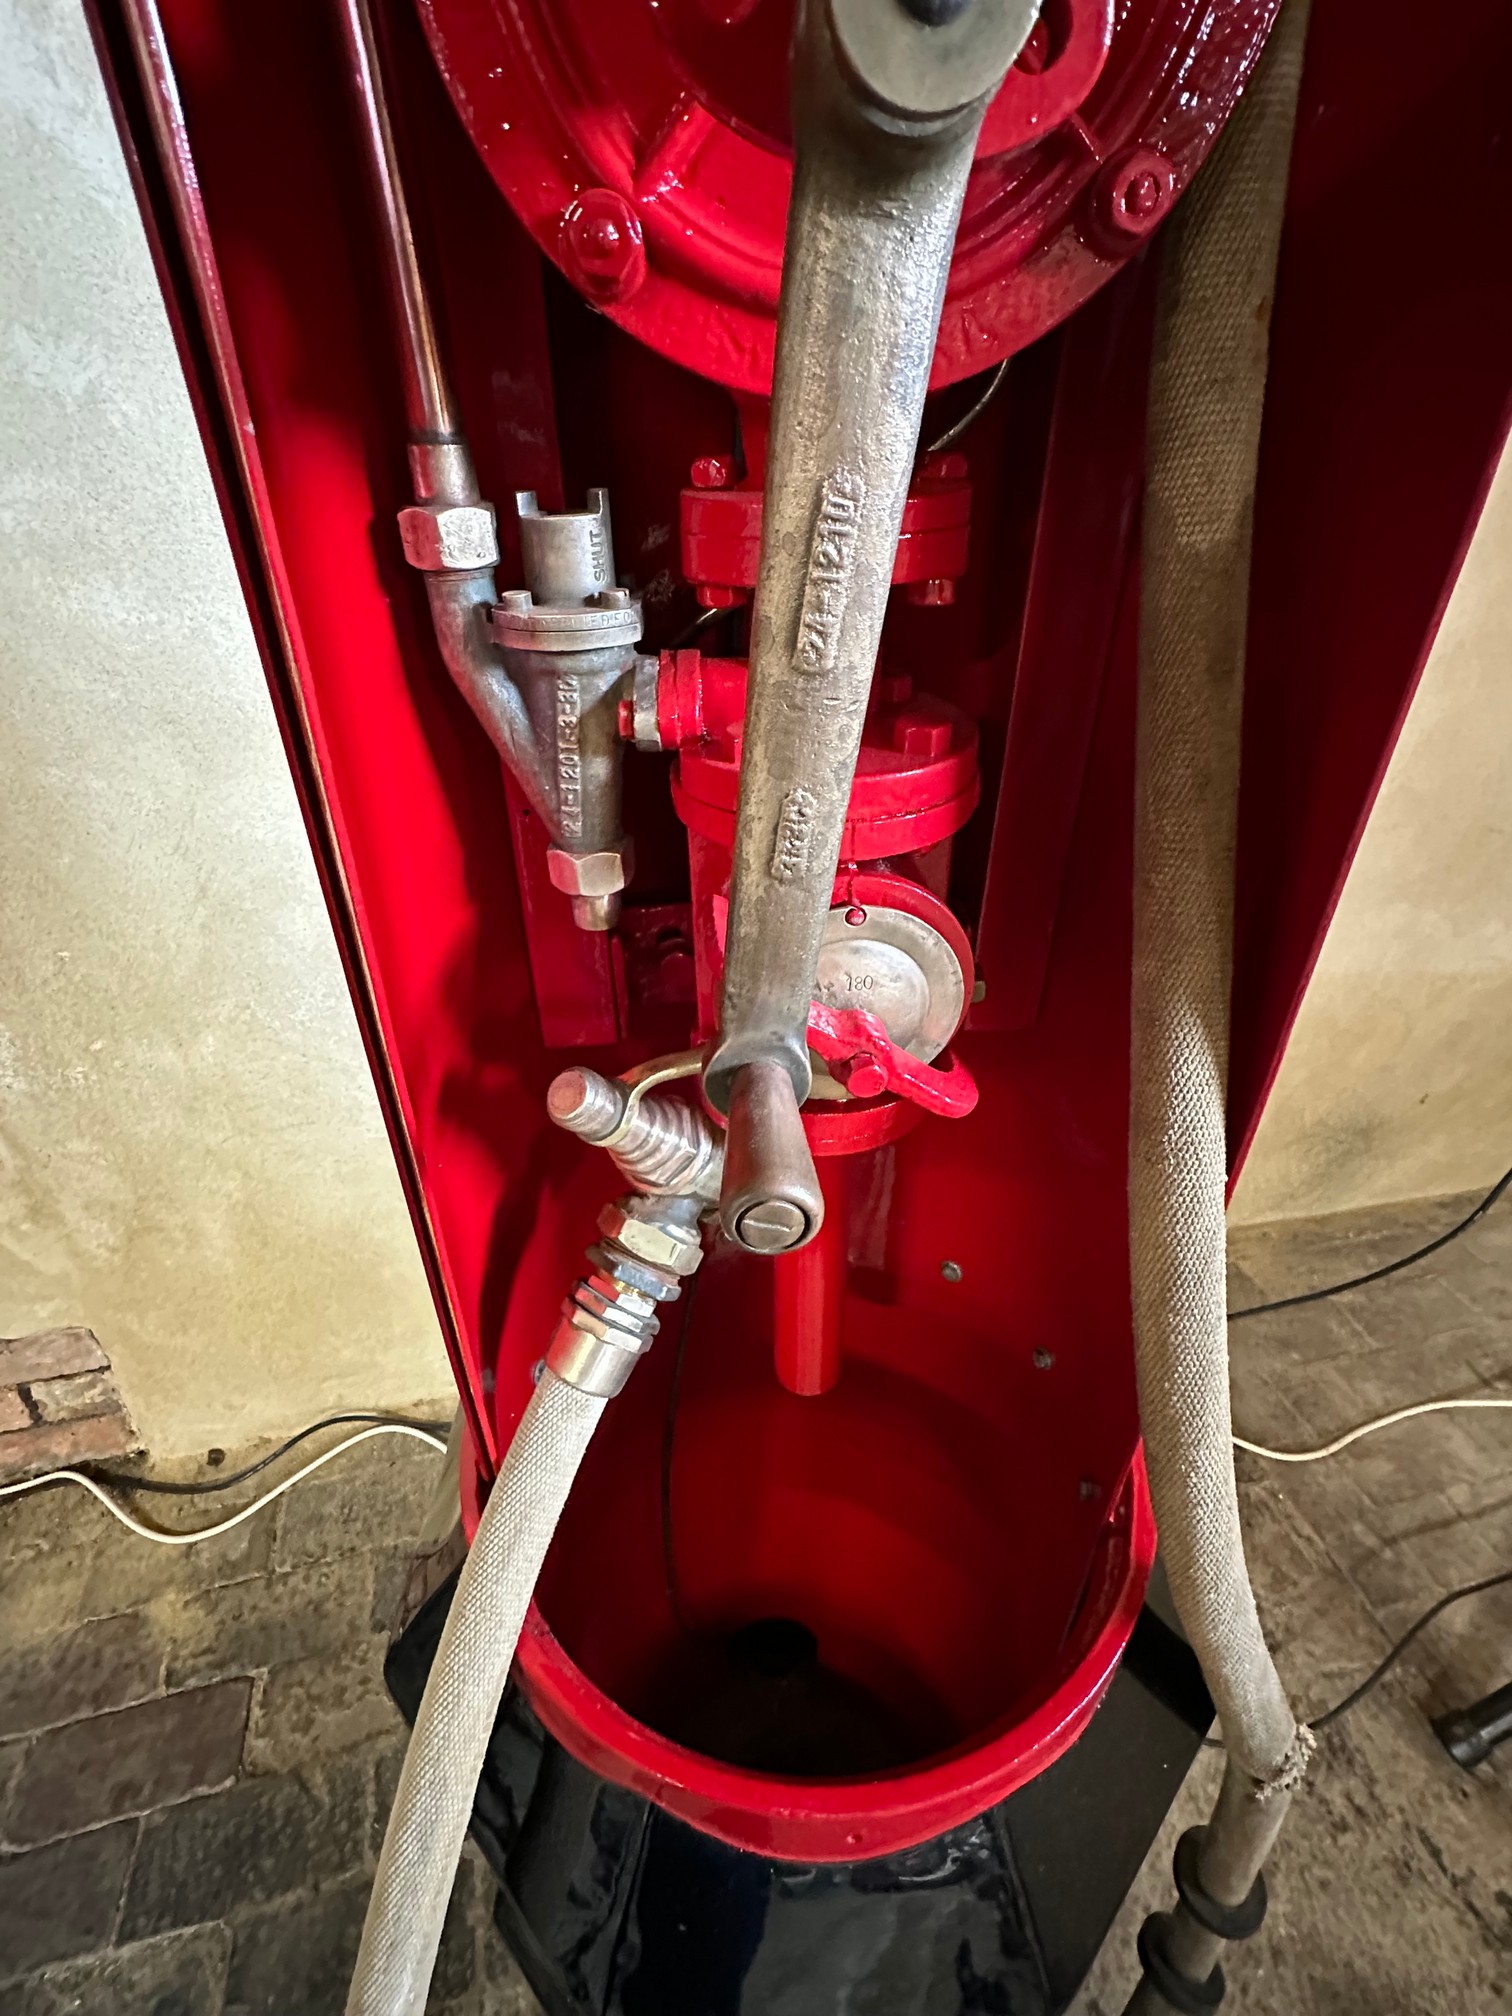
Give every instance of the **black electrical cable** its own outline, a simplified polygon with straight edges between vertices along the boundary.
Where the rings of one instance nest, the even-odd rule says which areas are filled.
[[[1378,1665],[1350,1693],[1328,1710],[1309,1720],[1307,1726],[1316,1732],[1326,1729],[1346,1715],[1370,1694],[1383,1681],[1417,1637],[1447,1609],[1466,1599],[1512,1583],[1512,1568],[1490,1577],[1457,1587],[1431,1605],[1393,1645]],[[1219,1739],[1203,1738],[1203,1748],[1221,1749],[1225,1747]]]
[[[146,1477],[93,1465],[88,1472],[94,1480],[120,1490],[178,1496],[194,1496],[227,1490],[264,1471],[306,1440],[324,1430],[347,1425],[379,1425],[411,1428],[446,1437],[450,1425],[385,1412],[347,1412],[327,1416],[303,1428],[258,1460],[235,1473],[186,1481],[175,1481]]]
[[[1450,1229],[1409,1254],[1366,1273],[1338,1283],[1229,1312],[1229,1322],[1309,1304],[1383,1280],[1419,1262],[1440,1250],[1473,1226],[1491,1209],[1512,1184],[1512,1169],[1508,1169],[1466,1217]]]
[[[1439,1599],[1419,1617],[1392,1647],[1377,1667],[1349,1694],[1333,1707],[1311,1721],[1309,1726],[1315,1731],[1325,1729],[1345,1715],[1375,1689],[1421,1632],[1447,1609],[1461,1601],[1512,1582],[1512,1568],[1491,1577],[1458,1587]]]
[[[716,607],[702,609],[664,648],[668,650],[678,650],[684,648],[714,625],[735,613],[731,607]]]
[[[924,457],[938,454],[953,446],[971,427],[996,397],[1006,380],[1011,359],[1006,358],[992,371],[984,390],[962,416],[948,427],[921,452]]]

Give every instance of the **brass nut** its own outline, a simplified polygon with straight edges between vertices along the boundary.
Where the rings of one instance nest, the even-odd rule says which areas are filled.
[[[547,862],[550,881],[555,888],[571,896],[602,897],[617,893],[625,888],[631,870],[629,842],[620,848],[576,854],[555,846],[547,849]]]
[[[399,528],[406,558],[412,566],[425,571],[470,571],[493,567],[499,558],[493,506],[485,504],[460,506],[416,505],[399,511]]]
[[[598,1221],[599,1229],[638,1259],[680,1275],[688,1275],[695,1271],[701,1259],[702,1247],[697,1235],[680,1227],[628,1214],[619,1204],[609,1204],[601,1212]]]

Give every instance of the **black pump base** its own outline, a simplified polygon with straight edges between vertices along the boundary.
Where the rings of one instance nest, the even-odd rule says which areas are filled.
[[[847,1865],[793,1865],[734,1850],[586,1769],[549,1738],[516,1689],[506,1695],[480,1784],[471,1831],[501,1884],[495,1921],[548,2016],[829,2016],[837,2007],[865,2008],[869,2016],[1062,2016],[1083,1980],[1211,1721],[1211,1705],[1190,1647],[1147,1607],[1109,1694],[1081,1739],[1048,1771],[975,1821],[905,1853]],[[421,1610],[390,1651],[385,1676],[400,1710],[413,1721],[453,1592],[448,1580]]]

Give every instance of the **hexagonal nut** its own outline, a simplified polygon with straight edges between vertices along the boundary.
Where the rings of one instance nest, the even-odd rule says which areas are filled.
[[[657,1299],[633,1283],[621,1280],[606,1269],[597,1269],[578,1284],[576,1298],[580,1306],[589,1308],[596,1314],[619,1312],[622,1321],[634,1324],[655,1313]]]
[[[612,1311],[606,1313],[585,1307],[577,1300],[564,1304],[564,1315],[567,1325],[602,1342],[612,1343],[633,1351],[641,1348],[659,1326],[654,1315],[638,1319],[634,1324],[627,1324],[623,1316],[616,1319]]]
[[[499,556],[493,506],[481,503],[476,505],[452,506],[426,504],[407,507],[399,513],[399,525],[406,558],[412,566],[425,571],[471,571],[495,566]]]
[[[599,1229],[637,1258],[681,1276],[693,1273],[701,1261],[702,1245],[695,1232],[676,1225],[631,1215],[620,1204],[609,1204],[601,1211],[598,1221]]]
[[[628,841],[623,847],[576,854],[555,846],[547,849],[547,862],[550,881],[555,888],[571,896],[604,897],[625,889],[632,864]]]
[[[610,1274],[616,1280],[658,1302],[674,1300],[680,1292],[679,1281],[671,1276],[670,1270],[637,1259],[622,1251],[609,1252],[602,1246],[594,1245],[587,1248],[587,1257],[595,1272]]]

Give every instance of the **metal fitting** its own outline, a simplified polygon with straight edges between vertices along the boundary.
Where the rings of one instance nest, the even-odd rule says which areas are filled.
[[[571,899],[573,918],[581,929],[603,932],[614,927],[633,861],[621,824],[621,747],[619,711],[641,631],[640,599],[616,584],[607,494],[593,489],[586,510],[544,513],[532,491],[516,495],[526,586],[506,592],[490,610],[489,630],[510,677],[524,696],[549,782],[551,806],[548,870],[552,884]]]
[[[603,303],[624,300],[643,284],[648,268],[641,222],[628,198],[612,188],[595,188],[581,193],[563,215],[559,241],[561,262],[570,279],[591,299]]]
[[[725,1140],[702,1109],[678,1098],[643,1094],[633,1085],[579,1066],[559,1074],[548,1091],[548,1112],[555,1123],[596,1145],[605,1146],[626,1179],[650,1196],[688,1196],[705,1205],[714,1203],[720,1195]],[[683,1061],[690,1073],[698,1068],[699,1053],[692,1053]]]
[[[680,1277],[694,1273],[701,1259],[701,1244],[695,1230],[665,1219],[649,1199],[629,1199],[604,1207],[597,1224],[606,1237],[653,1267],[663,1268]]]
[[[577,855],[557,846],[549,847],[546,856],[549,879],[554,887],[571,897],[572,915],[579,928],[594,931],[609,931],[617,921],[621,907],[620,894],[633,872],[633,845],[627,837],[619,847]]]
[[[622,587],[601,590],[586,602],[565,607],[538,604],[528,589],[506,591],[492,613],[492,630],[499,644],[517,649],[561,653],[634,646],[643,633],[641,599]]]
[[[553,886],[564,893],[574,896],[601,897],[612,895],[625,887],[633,868],[633,844],[627,839],[620,847],[576,854],[556,845],[547,850],[548,873]]]
[[[586,1333],[603,1339],[654,1334],[657,1325],[656,1310],[659,1302],[669,1297],[652,1295],[633,1282],[620,1279],[607,1271],[587,1275],[577,1285],[566,1309],[569,1322]]]
[[[659,1328],[658,1305],[675,1299],[703,1256],[697,1224],[701,1207],[695,1198],[630,1196],[606,1208],[599,1221],[605,1237],[587,1253],[592,1270],[579,1281],[566,1301],[545,1360],[552,1372],[581,1391],[607,1398],[618,1394]]]
[[[663,749],[658,708],[661,663],[658,657],[638,654],[633,672],[631,722],[634,747],[647,753]]]
[[[488,503],[454,504],[427,502],[406,507],[397,515],[405,557],[411,566],[426,572],[463,572],[494,567],[499,557],[494,509]]]

